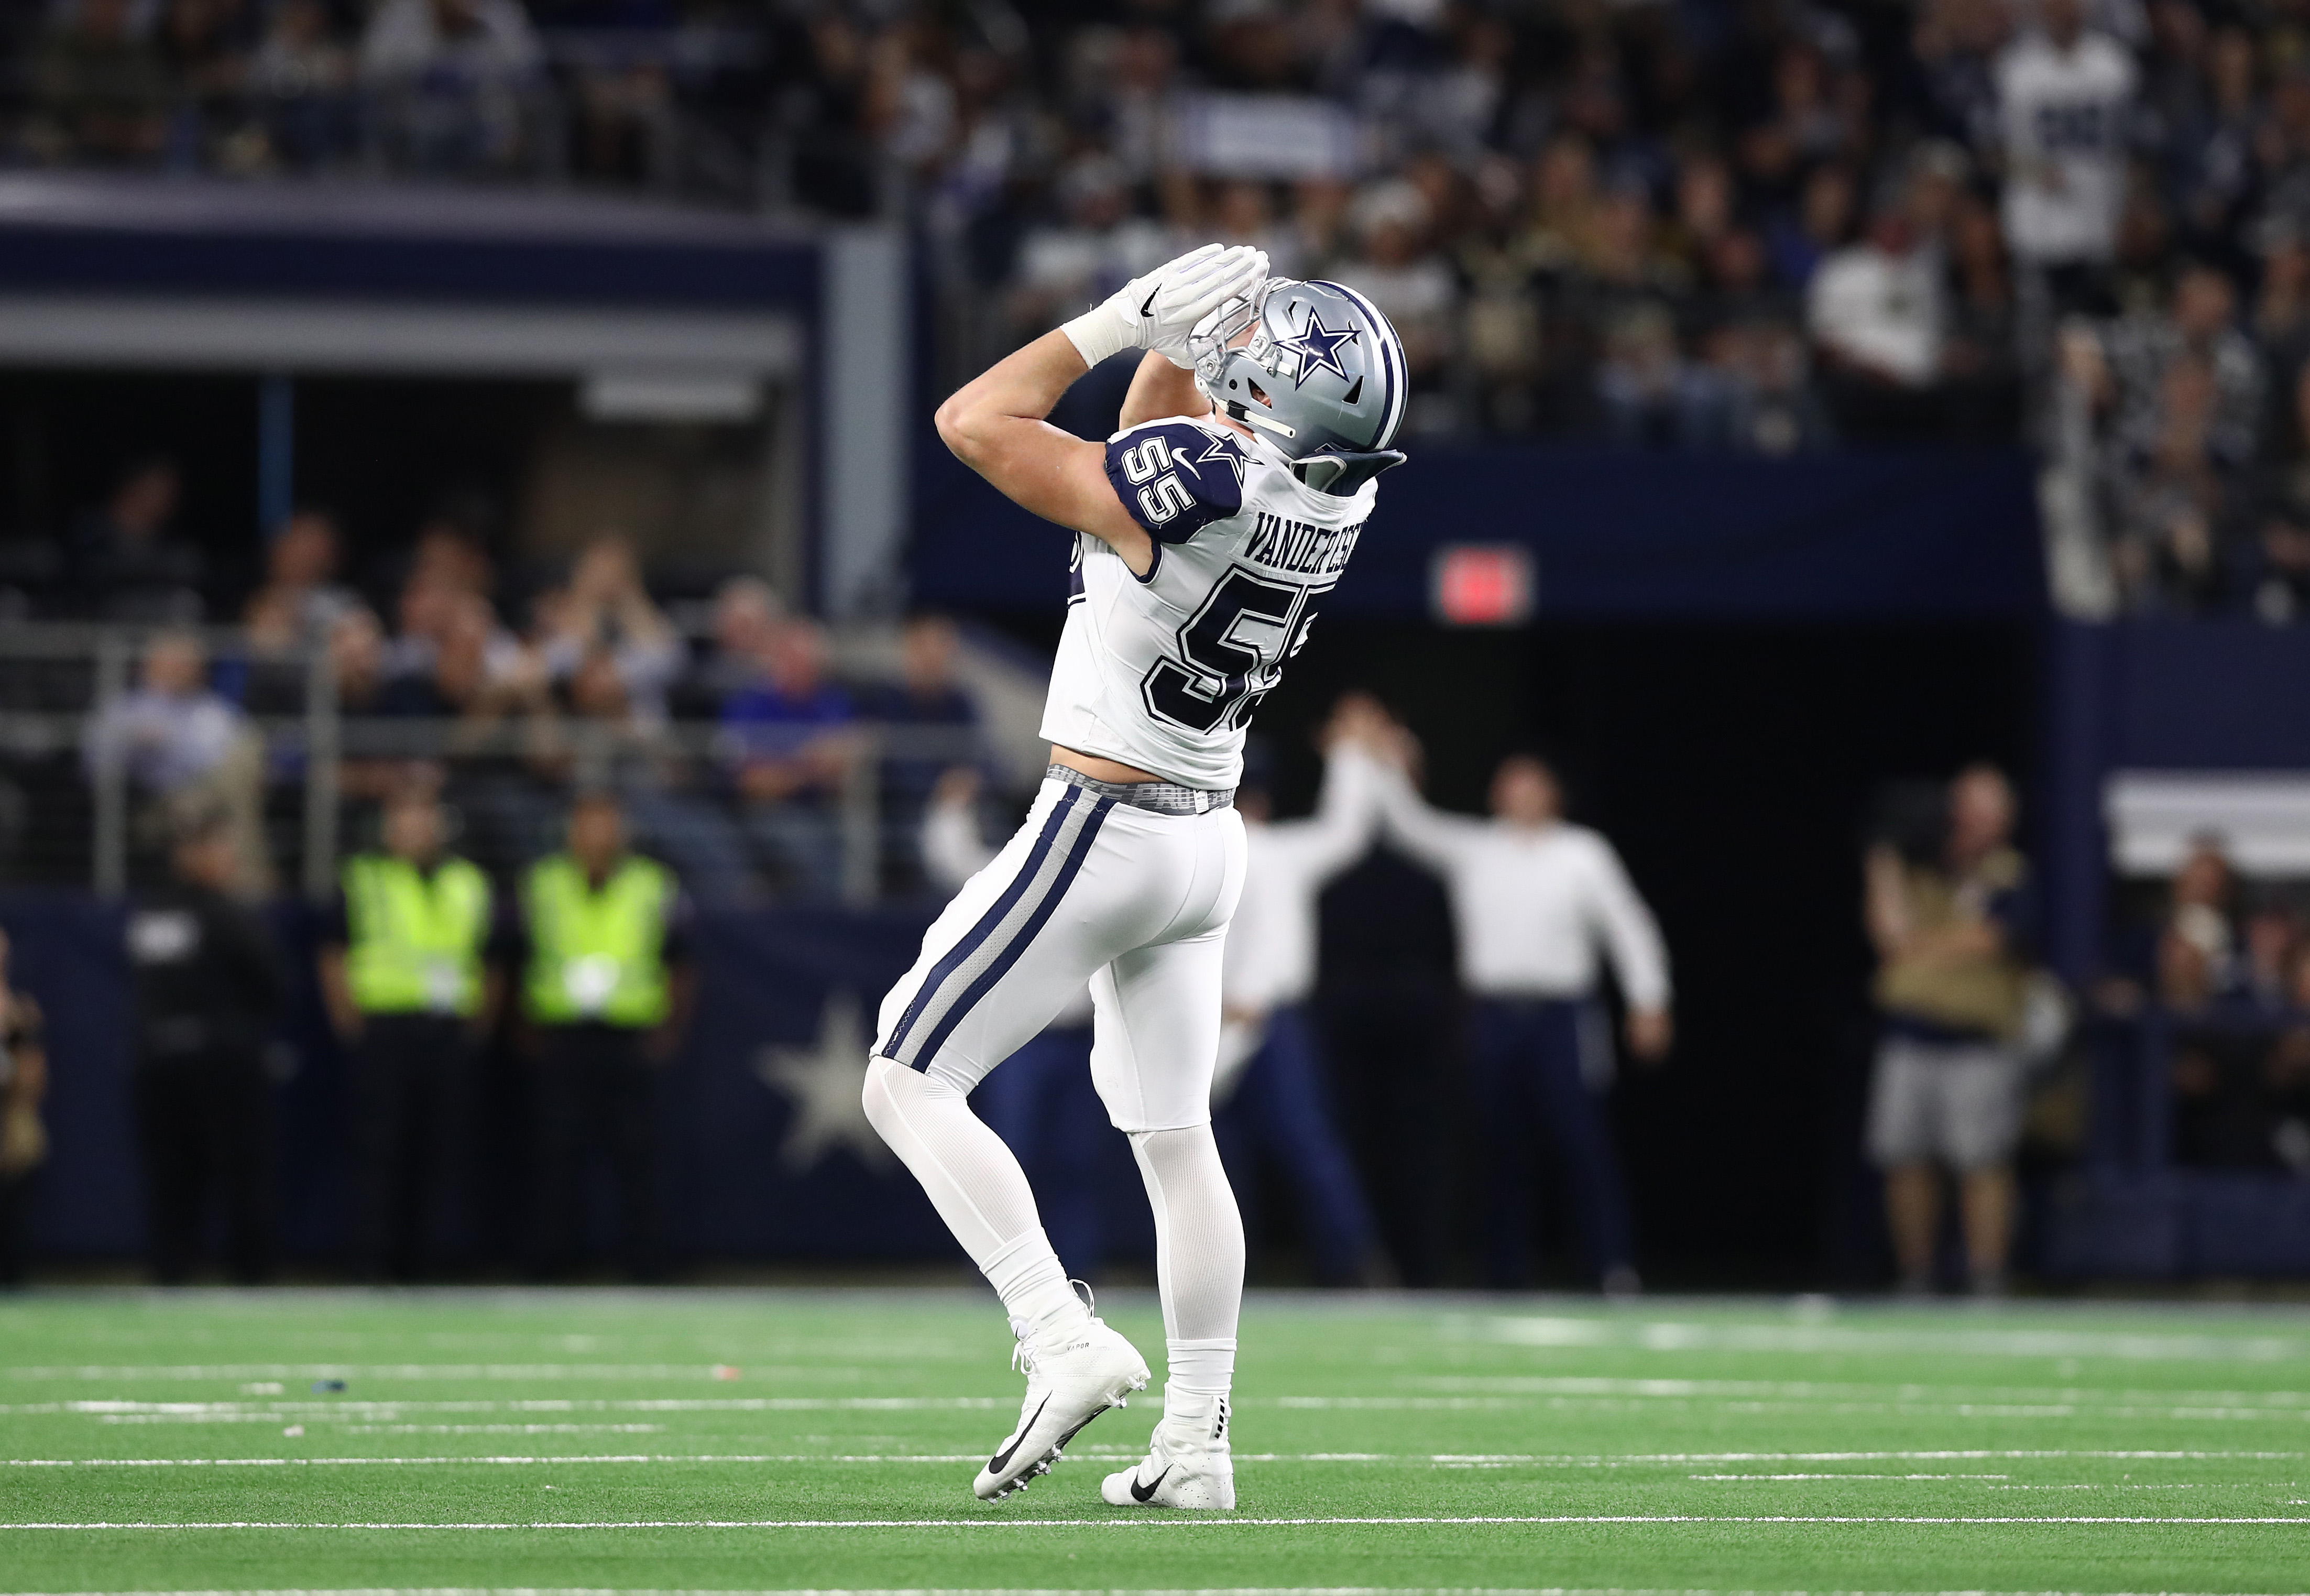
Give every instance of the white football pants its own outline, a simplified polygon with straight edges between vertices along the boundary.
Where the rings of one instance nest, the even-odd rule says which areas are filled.
[[[1114,1125],[1128,1133],[1205,1125],[1219,1038],[1223,939],[1244,882],[1246,851],[1241,819],[1231,807],[1195,816],[1158,815],[1052,778],[1045,781],[1025,823],[991,863],[970,879],[927,932],[916,966],[883,999],[873,1054],[968,1093],[995,1067],[1050,1022],[1089,980],[1095,1004],[1092,1077]]]
[[[1210,1090],[1219,1040],[1222,941],[1244,881],[1246,853],[1242,823],[1232,808],[1189,817],[1156,814],[1047,778],[1025,824],[991,863],[969,880],[926,934],[917,964],[885,999],[863,1096],[869,1120],[919,1180],[946,1223],[997,1291],[1022,1338],[1083,1314],[1049,1245],[1022,1169],[1000,1139],[968,1110],[968,1092],[1090,984],[1095,1004],[1092,1077],[1114,1123],[1128,1134],[1153,1207],[1168,1358],[1166,1410],[1198,1416],[1229,1389],[1245,1266],[1241,1220],[1210,1129]]]

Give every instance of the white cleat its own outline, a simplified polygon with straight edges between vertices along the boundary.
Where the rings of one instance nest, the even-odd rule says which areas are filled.
[[[1224,1396],[1209,1410],[1191,1416],[1170,1411],[1154,1430],[1148,1456],[1133,1469],[1106,1477],[1102,1486],[1102,1499],[1116,1506],[1156,1506],[1200,1511],[1231,1511],[1237,1506],[1228,1430],[1229,1410]]]
[[[1095,1316],[1039,1345],[1021,1336],[1012,1363],[1028,1375],[1028,1384],[1018,1427],[978,1473],[972,1488],[980,1500],[996,1500],[1024,1488],[1031,1479],[1047,1472],[1066,1444],[1103,1411],[1127,1405],[1126,1392],[1147,1388],[1151,1374],[1143,1358],[1125,1338]]]

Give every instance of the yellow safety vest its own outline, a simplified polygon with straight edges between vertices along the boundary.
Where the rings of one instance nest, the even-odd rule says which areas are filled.
[[[666,1019],[671,1004],[662,946],[674,884],[665,869],[647,859],[629,855],[596,892],[574,858],[565,854],[540,861],[528,873],[523,890],[531,951],[525,991],[527,1013],[537,1023],[552,1025],[595,1021],[623,1028],[647,1028]]]
[[[349,858],[341,871],[348,918],[347,975],[354,1005],[367,1014],[428,1013],[471,1018],[480,1011],[482,993],[482,957],[491,918],[491,888],[482,871],[460,857],[443,858],[429,875],[404,858],[375,853]]]

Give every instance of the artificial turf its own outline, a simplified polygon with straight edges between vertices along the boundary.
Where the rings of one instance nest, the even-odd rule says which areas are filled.
[[[969,1496],[974,1467],[1013,1422],[1018,1389],[1001,1314],[977,1295],[888,1292],[62,1295],[0,1301],[0,1590],[34,1592],[484,1589],[687,1590],[1517,1588],[1715,1591],[2306,1592],[2310,1580],[2310,1314],[2283,1310],[1849,1307],[1820,1304],[1255,1297],[1246,1308],[1234,1428],[1241,1509],[1230,1519],[1104,1507],[1099,1477],[1140,1452],[1155,1410],[1145,1397],[1086,1431],[1052,1477],[998,1506]],[[1160,1325],[1145,1297],[1103,1302],[1107,1317],[1160,1362]]]

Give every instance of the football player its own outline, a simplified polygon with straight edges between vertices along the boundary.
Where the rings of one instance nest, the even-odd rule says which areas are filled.
[[[1242,1224],[1212,1137],[1208,1098],[1219,1038],[1222,941],[1245,875],[1245,833],[1231,806],[1246,727],[1345,567],[1368,521],[1407,402],[1404,352],[1394,328],[1365,298],[1334,283],[1269,279],[1260,251],[1210,245],[1170,262],[993,367],[943,403],[936,424],[952,451],[1020,506],[1074,532],[1069,607],[1042,724],[1052,759],[1027,821],[991,863],[969,880],[926,933],[917,963],[884,999],[864,1094],[871,1122],[916,1176],[1008,1309],[1028,1385],[1018,1425],[976,1477],[977,1496],[999,1499],[1047,1470],[1068,1440],[1151,1377],[1141,1354],[1079,1298],[1046,1236],[1020,1166],[965,1101],[974,1086],[1090,983],[1095,1008],[1091,1074],[1111,1120],[1133,1146],[1154,1212],[1168,1357],[1163,1413],[1142,1462],[1104,1480],[1108,1503],[1225,1510],[1236,1503],[1227,1427],[1244,1263]],[[1070,386],[1103,360],[1133,348],[1143,353],[1114,437],[1103,444],[1074,438],[1043,420]]]

